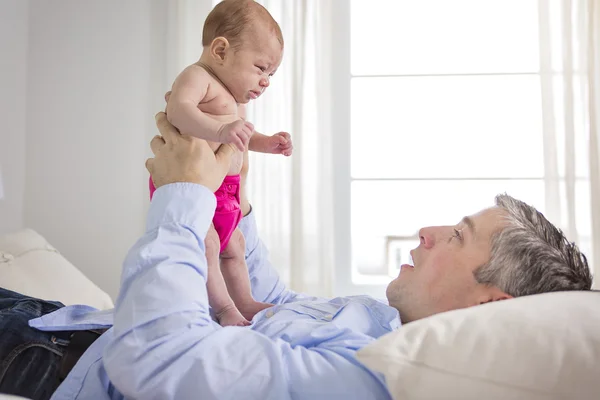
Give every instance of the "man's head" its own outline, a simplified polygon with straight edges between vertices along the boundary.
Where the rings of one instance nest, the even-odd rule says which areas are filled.
[[[283,37],[280,27],[267,10],[261,5],[252,0],[224,0],[217,5],[207,17],[203,30],[203,43],[204,51],[203,58],[208,60],[215,73],[232,94],[238,103],[245,103],[258,97],[269,86],[271,77],[279,67],[283,54]]]
[[[590,290],[592,279],[586,258],[573,243],[568,242],[562,232],[553,225],[536,209],[507,195],[498,195],[496,199],[496,206],[464,219],[455,226],[428,227],[420,230],[420,246],[411,252],[415,266],[403,265],[398,278],[391,282],[387,289],[389,303],[400,311],[401,320],[405,323],[441,312],[521,296],[547,292],[569,290]]]

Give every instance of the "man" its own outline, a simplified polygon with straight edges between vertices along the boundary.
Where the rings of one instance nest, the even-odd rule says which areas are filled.
[[[560,290],[590,290],[591,277],[585,256],[534,208],[507,196],[498,197],[497,206],[465,218],[455,226],[423,228],[420,232],[421,245],[413,251],[414,266],[404,265],[399,276],[387,289],[389,306],[365,296],[325,300],[298,295],[286,289],[268,262],[266,250],[258,238],[249,204],[244,203],[246,217],[240,225],[246,238],[247,260],[254,298],[277,305],[256,315],[251,327],[220,327],[210,317],[206,290],[207,269],[203,241],[215,208],[214,191],[223,181],[234,148],[224,144],[215,155],[204,141],[182,136],[167,122],[164,113],[158,113],[156,122],[163,137],[155,137],[151,144],[155,157],[146,162],[157,188],[149,213],[146,233],[133,247],[124,261],[121,289],[114,314],[105,312],[90,313],[88,309],[66,307],[30,321],[30,325],[45,331],[71,332],[113,327],[93,341],[74,334],[63,357],[79,359],[76,365],[58,361],[66,378],[54,395],[54,399],[117,399],[121,398],[160,399],[292,399],[390,399],[382,376],[367,369],[354,358],[357,350],[405,323],[445,311],[523,295]]]

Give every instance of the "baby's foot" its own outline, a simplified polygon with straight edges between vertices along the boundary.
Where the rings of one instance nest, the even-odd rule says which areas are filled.
[[[249,321],[253,318],[255,314],[265,309],[273,306],[273,304],[253,301],[246,303],[240,305],[239,310],[245,319]]]
[[[221,310],[216,316],[221,326],[249,326],[250,322],[245,318],[235,306],[228,306]]]

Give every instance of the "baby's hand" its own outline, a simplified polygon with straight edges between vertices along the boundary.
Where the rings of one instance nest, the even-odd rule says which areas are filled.
[[[242,152],[245,150],[254,131],[253,125],[249,122],[242,120],[237,120],[233,122],[225,125],[218,131],[218,142],[223,143],[232,143]]]
[[[292,156],[293,147],[292,140],[290,134],[286,132],[280,132],[275,134],[267,139],[267,152],[274,154],[281,154],[285,156]]]

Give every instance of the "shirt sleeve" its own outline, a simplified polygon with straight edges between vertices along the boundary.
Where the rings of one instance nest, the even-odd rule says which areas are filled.
[[[203,242],[215,208],[214,195],[207,189],[198,185],[179,183],[159,187],[151,203],[146,232],[131,249],[124,261],[121,292],[116,302],[114,336],[104,350],[103,363],[110,381],[126,399],[176,399],[198,397],[205,399],[240,398],[253,399],[319,399],[340,398],[389,399],[384,383],[355,360],[354,353],[371,339],[327,323],[310,343],[290,343],[278,338],[270,338],[247,327],[220,327],[210,317],[206,288],[207,268]]]

